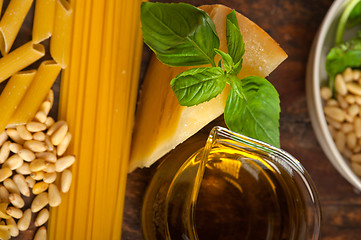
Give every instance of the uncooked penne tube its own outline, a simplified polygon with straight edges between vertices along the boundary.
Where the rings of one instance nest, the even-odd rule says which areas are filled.
[[[59,64],[52,60],[48,60],[41,63],[35,76],[27,91],[24,96],[15,112],[11,118],[9,122],[10,125],[24,124],[34,117],[39,107],[46,97],[51,87],[55,81],[61,69]]]
[[[38,43],[48,38],[52,35],[53,29],[54,18],[55,10],[55,0],[36,0],[35,4],[35,8],[33,24],[33,29],[32,38],[34,43]]]
[[[0,22],[0,50],[3,55],[7,54],[10,50],[13,44],[23,22],[32,4],[33,0],[11,0]]]
[[[26,71],[16,73],[11,77],[3,91],[0,96],[0,111],[1,115],[0,122],[0,132],[4,131],[6,126],[19,104],[21,100],[33,79],[36,73],[35,69],[34,70]]]
[[[67,1],[63,0],[56,0],[55,7],[55,16],[54,21],[53,34],[50,40],[50,52],[53,59],[64,69],[68,64],[70,51],[70,47],[72,26],[72,10],[71,6]]]
[[[43,45],[39,44],[33,44],[32,42],[28,42],[1,58],[0,59],[0,83],[8,78],[12,75],[33,63],[45,55],[45,49]]]

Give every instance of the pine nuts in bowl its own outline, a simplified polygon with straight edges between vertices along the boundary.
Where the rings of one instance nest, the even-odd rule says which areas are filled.
[[[310,53],[307,67],[306,84],[306,90],[308,107],[313,128],[317,138],[322,148],[332,164],[344,178],[356,188],[361,191],[361,73],[360,68],[348,67],[344,70],[336,74],[333,78],[332,84],[329,84],[329,74],[326,70],[326,58],[330,51],[335,45],[335,41],[338,23],[345,7],[354,0],[336,0],[328,11],[316,36]],[[344,39],[348,40],[356,36],[355,28],[344,31]]]

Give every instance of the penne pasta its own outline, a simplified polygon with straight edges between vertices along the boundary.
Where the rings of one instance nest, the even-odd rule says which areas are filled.
[[[0,123],[0,133],[4,130],[10,119],[13,114],[18,106],[21,100],[32,81],[36,73],[36,70],[30,70],[28,71],[18,72],[12,76],[6,85],[0,96],[0,110],[1,114]]]
[[[0,21],[0,50],[3,56],[7,54],[10,50],[13,44],[23,22],[32,4],[33,0],[11,0],[3,16]]]
[[[45,55],[45,49],[43,45],[39,44],[33,44],[32,42],[28,42],[1,58],[0,59],[0,83],[8,78],[13,74],[19,71],[28,66]]]
[[[53,31],[54,18],[55,10],[55,0],[36,0],[35,5],[34,17],[33,22],[33,27],[32,38],[34,43],[38,43],[45,40],[51,36]]]
[[[59,73],[61,68],[57,63],[52,60],[48,60],[41,63],[35,76],[32,82],[21,101],[18,107],[11,118],[8,124],[12,125],[24,124],[34,117],[36,112],[41,104],[44,100],[49,92]]]
[[[4,0],[0,0],[0,15],[2,11],[3,1]]]
[[[53,59],[64,69],[68,64],[71,38],[72,24],[71,25],[72,19],[72,9],[70,5],[67,1],[63,0],[56,0],[55,7],[55,16],[54,21],[53,34],[50,40],[50,53]]]

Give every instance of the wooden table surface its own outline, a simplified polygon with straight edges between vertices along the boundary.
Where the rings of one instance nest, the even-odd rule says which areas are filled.
[[[268,78],[274,85],[280,94],[281,104],[281,114],[280,121],[281,143],[282,148],[298,159],[309,172],[318,190],[322,211],[321,239],[328,240],[334,240],[361,239],[361,196],[333,167],[321,148],[315,136],[310,119],[307,106],[305,87],[305,76],[307,60],[312,42],[325,14],[333,1],[329,0],[208,0],[196,1],[186,0],[185,2],[196,5],[207,4],[223,4],[233,8],[242,13],[256,23],[271,35],[289,55],[288,59],[277,68]],[[139,169],[128,175],[122,239],[127,240],[137,240],[143,239],[141,228],[140,214],[144,192],[155,171],[157,164],[148,169]],[[149,58],[149,51],[145,48],[142,72],[143,74]]]

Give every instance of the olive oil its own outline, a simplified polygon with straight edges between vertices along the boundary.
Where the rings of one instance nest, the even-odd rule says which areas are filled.
[[[214,140],[205,147],[197,151],[199,144],[189,143],[169,154],[157,171],[150,185],[144,200],[142,215],[143,228],[145,239],[200,240],[246,239],[253,240],[289,240],[318,239],[320,211],[316,192],[307,174],[297,160],[290,160],[284,152],[276,152],[263,146],[258,147],[256,142],[245,143],[239,140],[229,139]]]

